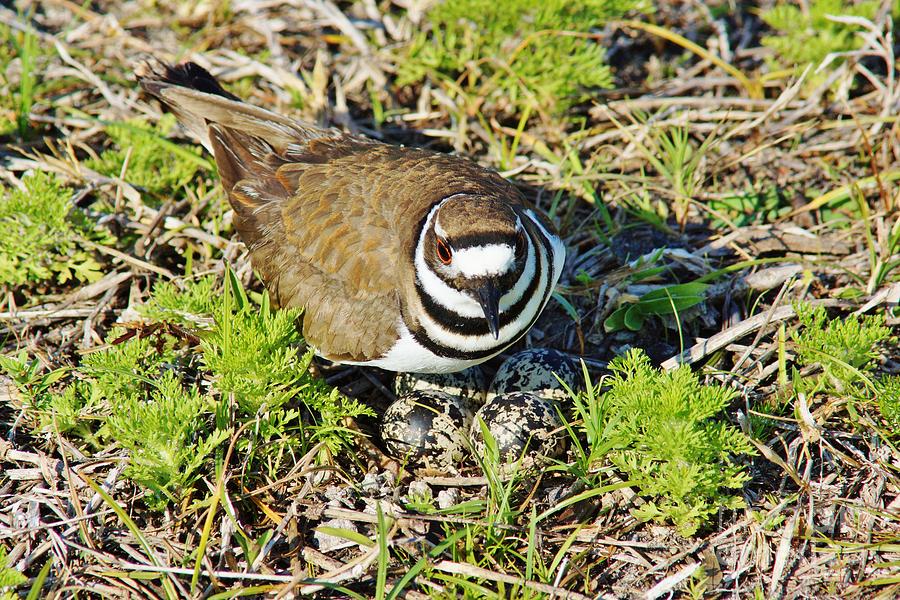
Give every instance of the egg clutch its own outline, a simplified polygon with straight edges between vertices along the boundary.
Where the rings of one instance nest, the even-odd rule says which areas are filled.
[[[572,389],[576,387],[578,372],[568,356],[558,351],[549,349],[529,349],[511,356],[499,368],[489,386],[479,366],[455,373],[426,375],[407,373],[398,374],[393,387],[398,399],[389,406],[382,417],[381,434],[388,453],[409,467],[454,474],[471,452],[478,456],[487,456],[488,448],[484,434],[485,428],[496,445],[500,462],[506,464],[521,462],[522,467],[538,464],[563,455],[566,449],[565,432],[557,404],[568,395],[560,380]]]

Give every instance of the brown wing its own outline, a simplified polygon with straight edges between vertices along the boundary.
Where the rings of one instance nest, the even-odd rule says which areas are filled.
[[[324,356],[336,360],[366,361],[384,355],[396,341],[400,312],[398,288],[404,275],[398,265],[402,241],[398,224],[387,203],[377,201],[379,183],[393,176],[383,160],[385,146],[340,135],[277,149],[255,137],[214,124],[209,133],[221,176],[235,212],[235,226],[250,249],[252,261],[278,306],[304,307],[303,334]]]

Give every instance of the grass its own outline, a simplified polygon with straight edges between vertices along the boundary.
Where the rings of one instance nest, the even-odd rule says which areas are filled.
[[[452,90],[465,95],[477,103],[486,102],[496,103],[501,110],[521,114],[529,109],[558,115],[574,102],[589,97],[592,88],[608,88],[612,83],[611,73],[605,61],[603,47],[591,38],[591,29],[636,9],[647,8],[642,2],[631,0],[592,0],[575,4],[557,0],[538,2],[531,0],[463,0],[459,2],[435,4],[428,13],[429,31],[416,34],[399,63],[399,84],[410,84],[430,77],[446,83]]]
[[[150,5],[135,0],[105,6],[39,5],[28,15],[0,14],[0,370],[0,597],[110,596],[219,598],[297,594],[362,598],[732,597],[895,597],[900,589],[897,430],[900,420],[896,325],[898,159],[893,144],[897,87],[889,23],[872,2],[768,3],[755,12],[727,4],[655,5],[613,0],[580,3],[466,0],[427,7],[346,1],[258,8]],[[211,158],[137,93],[130,66],[148,48],[165,58],[199,57],[251,102],[309,120],[323,119],[388,141],[457,151],[508,174],[561,231],[570,252],[563,279],[546,312],[521,346],[548,346],[583,359],[583,380],[559,406],[569,452],[539,467],[502,462],[491,442],[456,475],[408,472],[384,455],[376,418],[391,401],[389,375],[314,361],[296,327],[299,312],[274,310],[234,232]],[[340,544],[316,546],[326,533]]]
[[[5,190],[3,201],[0,206],[0,288],[8,290],[21,290],[48,282],[64,284],[70,281],[83,282],[96,281],[102,274],[102,268],[96,257],[84,240],[107,243],[115,239],[103,228],[94,228],[85,214],[70,204],[71,192],[53,174],[35,173],[23,181],[22,189]]]
[[[210,162],[200,156],[199,147],[183,148],[168,141],[165,136],[173,131],[176,123],[174,115],[166,115],[153,127],[140,120],[108,123],[104,129],[114,146],[105,150],[98,156],[87,161],[85,165],[109,177],[119,177],[154,194],[168,193],[179,190],[190,181],[200,166],[211,168]]]
[[[8,25],[0,25],[0,36],[4,49],[0,54],[0,66],[5,73],[10,72],[6,69],[15,63],[18,68],[17,81],[0,74],[0,85],[8,90],[7,99],[0,107],[9,113],[0,116],[0,135],[12,132],[16,132],[20,138],[25,139],[31,134],[30,114],[34,103],[37,84],[37,61],[39,54],[37,37],[31,32],[14,32]]]

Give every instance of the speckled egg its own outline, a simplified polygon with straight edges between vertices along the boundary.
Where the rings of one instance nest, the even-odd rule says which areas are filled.
[[[463,461],[468,452],[467,433],[473,417],[473,411],[465,401],[446,393],[432,390],[426,391],[411,391],[402,396],[388,407],[382,418],[382,438],[389,454],[411,466],[453,473],[456,466]]]
[[[503,362],[497,372],[489,389],[488,398],[513,392],[530,392],[547,399],[561,400],[568,396],[554,374],[555,373],[574,390],[579,380],[579,373],[573,360],[564,353],[552,349],[534,348],[517,353]]]
[[[483,456],[486,450],[483,433],[479,423],[479,416],[484,422],[497,444],[502,462],[511,463],[523,458],[523,464],[531,464],[542,459],[560,457],[565,450],[565,434],[554,401],[543,398],[529,392],[514,392],[497,396],[489,400],[476,414],[471,426],[470,436],[474,453]]]
[[[453,373],[420,374],[414,373],[398,373],[394,381],[394,391],[398,397],[414,391],[438,391],[452,395],[462,399],[468,403],[473,412],[484,403],[487,389],[487,379],[482,370],[478,365],[459,372]]]

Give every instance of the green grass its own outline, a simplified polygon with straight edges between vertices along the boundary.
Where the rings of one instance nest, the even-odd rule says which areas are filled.
[[[0,24],[0,136],[16,132],[20,139],[27,139],[31,134],[30,113],[35,101],[38,88],[38,59],[41,53],[38,43],[38,38],[31,31],[23,32],[15,31],[6,24]],[[17,73],[14,77],[7,77],[12,73]]]
[[[95,227],[81,210],[72,206],[70,202],[72,191],[62,185],[55,175],[37,172],[23,179],[24,189],[14,189],[6,192],[0,204],[0,287],[28,287],[43,283],[63,284],[70,281],[91,282],[102,277],[101,266],[83,240],[108,243],[114,239],[105,229]]]
[[[139,119],[106,124],[105,131],[114,146],[105,150],[98,156],[85,161],[86,166],[110,177],[123,179],[150,192],[153,197],[177,192],[189,182],[201,167],[211,169],[212,165],[207,159],[201,156],[199,147],[184,147],[173,144],[167,137],[174,129],[176,121],[173,115],[166,113],[154,127]]]
[[[574,103],[589,97],[592,89],[609,87],[612,83],[611,73],[605,62],[603,46],[590,36],[592,32],[610,20],[646,6],[639,0],[595,0],[573,3],[562,0],[463,0],[435,4],[428,13],[431,29],[417,33],[401,62],[398,83],[403,85],[431,78],[452,90],[495,103],[502,112],[523,113],[527,108],[558,114]]]
[[[272,311],[265,296],[261,306],[252,303],[232,279],[223,291],[214,289],[211,279],[186,284],[182,292],[169,282],[158,285],[158,298],[147,303],[147,315],[176,315],[192,329],[167,321],[157,321],[132,330],[116,328],[109,333],[106,348],[89,354],[75,367],[42,373],[38,362],[21,353],[15,357],[0,356],[0,368],[18,384],[26,405],[28,421],[35,435],[48,436],[58,431],[96,451],[112,442],[128,450],[131,457],[126,475],[149,492],[144,499],[151,508],[160,509],[190,495],[198,478],[213,476],[213,457],[240,425],[252,424],[236,444],[249,464],[274,476],[285,464],[321,441],[332,454],[349,445],[355,434],[343,426],[343,419],[370,413],[365,407],[344,397],[307,372],[312,353],[304,349],[295,323],[298,311]]]

